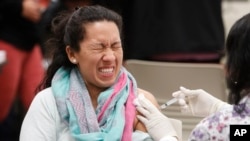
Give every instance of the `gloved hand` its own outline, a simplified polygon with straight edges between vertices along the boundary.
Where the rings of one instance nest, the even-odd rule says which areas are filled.
[[[204,117],[209,115],[218,111],[222,108],[223,108],[230,105],[214,97],[213,96],[202,89],[192,90],[187,89],[183,87],[180,87],[180,90],[173,93],[172,96],[178,98],[179,103],[181,106],[181,111],[184,113],[190,113],[195,116]]]
[[[175,138],[177,138],[177,134],[168,118],[160,112],[158,108],[154,105],[147,99],[145,98],[143,94],[139,94],[138,98],[134,101],[134,105],[135,103],[137,110],[144,116],[138,115],[137,114],[138,119],[146,126],[148,132],[155,141],[158,141],[164,137],[169,136]]]

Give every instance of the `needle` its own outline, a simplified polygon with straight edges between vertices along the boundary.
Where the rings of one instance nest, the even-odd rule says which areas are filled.
[[[170,100],[160,106],[160,109],[163,109],[170,105],[171,105],[176,102],[177,102],[177,98],[174,98]]]

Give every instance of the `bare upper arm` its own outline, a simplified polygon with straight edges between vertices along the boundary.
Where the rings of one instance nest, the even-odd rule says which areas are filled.
[[[159,107],[159,105],[155,97],[154,96],[154,95],[147,91],[142,89],[138,88],[138,93],[144,94],[145,97],[150,101],[157,107]],[[136,116],[135,119],[134,126],[135,130],[139,130],[142,131],[147,132],[146,128],[143,123],[140,122],[137,118]],[[137,115],[141,113],[137,112],[136,115],[137,113]]]

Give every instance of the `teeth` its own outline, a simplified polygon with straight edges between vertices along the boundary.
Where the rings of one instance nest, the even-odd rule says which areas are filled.
[[[113,70],[113,68],[109,68],[107,69],[101,69],[101,72],[106,73],[111,73]]]

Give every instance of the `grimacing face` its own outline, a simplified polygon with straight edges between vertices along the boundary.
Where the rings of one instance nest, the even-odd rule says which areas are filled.
[[[79,70],[83,77],[88,89],[97,90],[104,89],[111,86],[114,83],[122,65],[123,56],[123,52],[122,47],[120,35],[118,28],[114,22],[106,21],[96,21],[98,22],[89,23],[85,25],[86,33],[84,40],[80,42],[80,52],[74,52],[73,55],[77,61]]]

